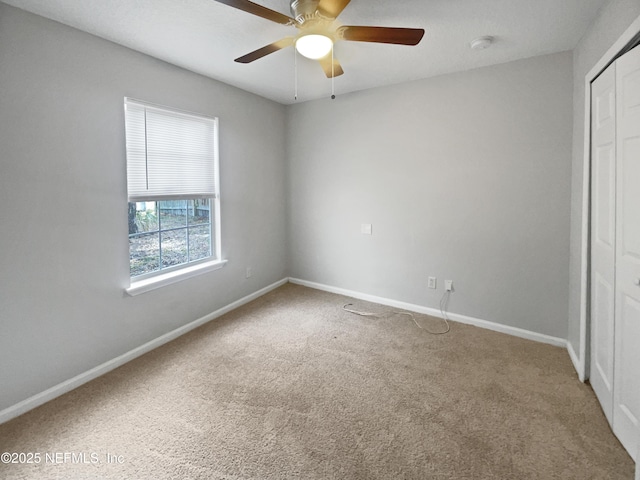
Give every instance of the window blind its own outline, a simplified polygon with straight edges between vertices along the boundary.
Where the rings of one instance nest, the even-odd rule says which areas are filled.
[[[217,185],[218,139],[217,118],[205,117],[174,111],[125,98],[125,118],[128,194],[130,202],[143,201],[174,200],[196,198],[212,198],[218,196]]]

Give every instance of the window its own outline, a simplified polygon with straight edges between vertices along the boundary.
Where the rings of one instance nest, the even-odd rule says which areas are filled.
[[[191,274],[209,269],[213,266],[222,265],[221,257],[218,179],[218,119],[171,110],[125,98],[126,153],[127,159],[129,250],[131,285],[128,293],[137,292],[142,286],[144,291],[182,278],[184,272]]]
[[[137,277],[195,262],[211,257],[211,224],[210,219],[211,203],[209,198],[200,199],[134,202],[129,202],[129,225],[130,271],[131,277]]]

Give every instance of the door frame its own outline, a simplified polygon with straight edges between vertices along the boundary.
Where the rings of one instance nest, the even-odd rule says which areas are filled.
[[[590,298],[589,289],[590,261],[590,208],[591,196],[590,192],[591,168],[591,84],[597,77],[633,39],[640,31],[640,15],[608,50],[594,66],[585,77],[584,149],[583,156],[583,172],[582,219],[580,299],[580,343],[577,358],[570,343],[568,345],[570,354],[574,362],[580,381],[584,382],[589,378],[590,352],[588,341],[591,325],[589,311]]]

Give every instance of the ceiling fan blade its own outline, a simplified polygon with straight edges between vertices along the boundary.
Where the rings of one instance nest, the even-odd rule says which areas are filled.
[[[350,2],[350,0],[320,0],[317,8],[320,13],[327,17],[335,19],[344,9]]]
[[[258,16],[277,23],[285,25],[294,24],[295,20],[290,17],[247,0],[213,0],[218,2]]]
[[[333,78],[345,74],[338,60],[334,56],[333,61],[330,54],[318,60],[323,69],[327,78]]]
[[[378,27],[364,26],[342,26],[336,31],[343,40],[354,41],[409,45],[413,46],[418,44],[424,36],[424,29],[404,28]]]
[[[235,62],[246,64],[250,63],[263,57],[270,54],[282,49],[290,46],[294,44],[294,40],[293,37],[287,37],[283,39],[261,48],[243,56],[236,59],[235,58]]]

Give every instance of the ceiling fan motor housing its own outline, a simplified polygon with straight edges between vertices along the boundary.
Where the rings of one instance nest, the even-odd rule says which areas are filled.
[[[317,18],[316,13],[318,9],[319,0],[291,0],[290,8],[292,15],[299,24],[303,24],[307,21]]]

